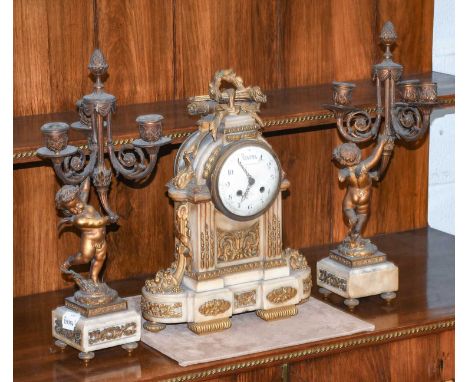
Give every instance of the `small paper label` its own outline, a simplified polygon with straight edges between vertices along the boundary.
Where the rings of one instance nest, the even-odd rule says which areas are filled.
[[[81,316],[79,313],[75,312],[66,312],[62,317],[62,327],[65,329],[70,330],[74,330],[77,323]]]

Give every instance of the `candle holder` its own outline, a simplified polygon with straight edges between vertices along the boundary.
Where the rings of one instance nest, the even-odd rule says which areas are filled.
[[[119,216],[109,206],[108,197],[113,169],[116,175],[135,181],[145,179],[155,168],[160,147],[171,142],[170,138],[162,136],[162,116],[157,114],[139,116],[136,120],[141,137],[130,144],[121,145],[117,153],[112,140],[112,116],[116,107],[116,97],[105,92],[101,77],[106,74],[108,66],[101,51],[97,49],[93,52],[88,68],[95,78],[93,92],[85,96],[76,103],[79,112],[80,120],[70,125],[63,122],[47,123],[41,127],[45,145],[37,150],[37,155],[52,162],[56,174],[65,185],[56,193],[56,207],[64,214],[58,225],[59,232],[62,226],[71,225],[81,232],[80,250],[68,258],[61,267],[61,272],[74,280],[78,287],[73,296],[65,298],[65,305],[57,308],[52,313],[52,334],[57,339],[56,345],[63,349],[68,345],[80,350],[79,358],[87,362],[94,357],[94,350],[120,345],[129,352],[136,348],[141,335],[141,315],[134,309],[129,309],[126,300],[119,297],[116,291],[112,289],[98,278],[105,261],[107,249],[106,238],[106,226],[117,221]],[[83,134],[87,137],[89,154],[77,147],[68,144],[68,133],[71,128]],[[105,213],[101,213],[88,203],[91,179]],[[89,277],[85,277],[71,269],[73,266],[90,263]],[[105,161],[106,152],[109,158],[112,168],[107,167]]]
[[[112,140],[112,115],[115,111],[116,105],[116,97],[105,92],[101,77],[107,73],[108,66],[101,51],[97,48],[92,55],[88,67],[95,79],[93,92],[77,102],[77,106],[80,117],[80,121],[74,123],[70,126],[63,122],[54,122],[45,124],[41,129],[45,140],[45,146],[37,149],[37,155],[45,159],[51,160],[56,174],[64,184],[75,185],[81,184],[87,177],[91,177],[101,204],[112,224],[118,221],[118,216],[111,208],[108,201],[108,197],[112,176],[111,169],[107,168],[104,160],[106,152],[116,175],[135,181],[145,179],[154,170],[160,147],[167,144],[172,140],[168,137],[162,137],[162,116],[155,114],[139,116],[136,120],[139,128],[140,138],[135,140],[132,144],[121,145],[117,153]],[[82,149],[72,146],[67,146],[69,127],[87,136],[89,154],[88,158]]]
[[[410,142],[419,140],[425,135],[429,126],[431,110],[437,105],[437,83],[414,80],[400,81],[403,70],[402,66],[392,60],[391,48],[397,39],[393,24],[389,21],[384,25],[379,39],[385,48],[382,62],[373,66],[373,76],[376,82],[377,114],[374,122],[366,111],[352,106],[352,91],[356,85],[348,83],[333,83],[333,104],[323,105],[333,112],[339,133],[347,142],[334,149],[333,158],[340,167],[339,180],[348,187],[343,201],[343,211],[349,231],[347,236],[335,249],[331,250],[328,257],[319,261],[317,265],[317,283],[325,296],[333,292],[345,298],[345,304],[352,310],[359,303],[358,298],[378,294],[389,303],[395,297],[398,286],[398,268],[386,258],[370,240],[362,237],[362,231],[368,219],[373,181],[381,181],[389,164],[394,148],[395,139]],[[371,156],[363,159],[357,144],[372,141],[377,141]],[[384,95],[384,102],[382,105],[382,91]]]

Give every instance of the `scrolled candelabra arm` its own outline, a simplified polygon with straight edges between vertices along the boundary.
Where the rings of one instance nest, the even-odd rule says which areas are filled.
[[[111,142],[107,144],[109,157],[113,167],[117,174],[122,176],[127,179],[135,179],[136,177],[147,169],[147,161],[143,150],[136,148],[131,144],[125,144],[121,146],[116,156],[114,151],[115,149]]]
[[[110,132],[108,135],[107,149],[113,167],[118,175],[122,175],[126,179],[137,181],[144,179],[150,175],[154,169],[156,164],[160,147],[171,142],[171,139],[167,137],[162,137],[162,122],[163,118],[161,115],[154,114],[139,116],[136,120],[139,128],[140,138],[135,140],[132,144],[122,145],[116,155]]]
[[[356,143],[366,142],[375,138],[380,127],[381,119],[381,107],[378,107],[378,116],[373,125],[372,120],[368,112],[358,109],[351,105],[351,100],[352,92],[355,87],[353,83],[333,82],[333,104],[329,105],[323,105],[328,109],[333,111],[338,130],[345,140]]]
[[[137,181],[145,178],[151,174],[155,167],[157,160],[159,150],[159,146],[153,146],[146,148],[149,159],[146,158],[145,153],[142,149],[131,144],[122,145],[118,151],[118,154],[116,155],[112,144],[108,144],[108,153],[113,167],[118,175],[120,175],[127,179]]]
[[[422,138],[426,133],[430,124],[430,115],[433,107],[437,105],[437,84],[429,82],[420,84],[418,80],[410,80],[408,81],[403,81],[399,83],[400,92],[403,102],[395,103],[392,109],[391,116],[391,120],[392,128],[398,138],[408,142],[416,141]]]
[[[81,149],[77,149],[75,153],[72,155],[64,157],[60,157],[50,158],[52,162],[55,173],[64,184],[77,185],[83,182],[86,178],[90,176],[96,164],[97,156],[97,150],[92,148],[86,166],[86,155]]]
[[[56,174],[65,184],[77,185],[84,181],[91,173],[96,163],[97,155],[97,149],[90,138],[89,142],[88,140],[90,152],[88,163],[86,164],[87,157],[84,151],[74,146],[68,145],[68,132],[70,128],[68,124],[61,122],[52,122],[46,124],[41,127],[41,131],[43,135],[45,146],[38,149],[36,154],[41,158],[51,160]]]
[[[398,139],[401,139],[408,142],[416,141],[423,137],[428,129],[430,112],[426,117],[422,116],[418,109],[407,104],[400,103],[396,103],[391,112],[391,123],[392,129]]]

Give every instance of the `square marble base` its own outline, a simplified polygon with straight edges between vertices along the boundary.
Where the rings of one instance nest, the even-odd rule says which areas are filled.
[[[52,311],[52,333],[54,337],[62,341],[66,344],[85,353],[92,351],[139,341],[141,336],[141,316],[133,309],[91,317],[84,317],[64,306],[61,306]],[[64,316],[66,321],[71,315],[77,315],[77,320],[72,327],[66,328],[64,324]]]
[[[355,299],[390,292],[394,292],[398,290],[398,267],[393,263],[388,261],[378,264],[351,268],[337,262],[328,257],[321,260],[317,263],[317,285],[348,299],[353,298]]]

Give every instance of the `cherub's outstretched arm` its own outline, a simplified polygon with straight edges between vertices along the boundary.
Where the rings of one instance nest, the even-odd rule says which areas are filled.
[[[57,225],[57,229],[59,233],[65,225],[69,225],[73,224],[73,217],[71,216],[67,216],[67,217],[60,219],[60,220]]]
[[[80,188],[80,199],[86,204],[88,203],[90,187],[90,177],[88,177],[81,183]]]
[[[358,173],[362,173],[364,171],[368,171],[375,167],[379,162],[381,158],[383,152],[384,146],[388,138],[386,135],[379,135],[378,142],[377,146],[374,149],[371,155],[360,163],[358,166]]]

